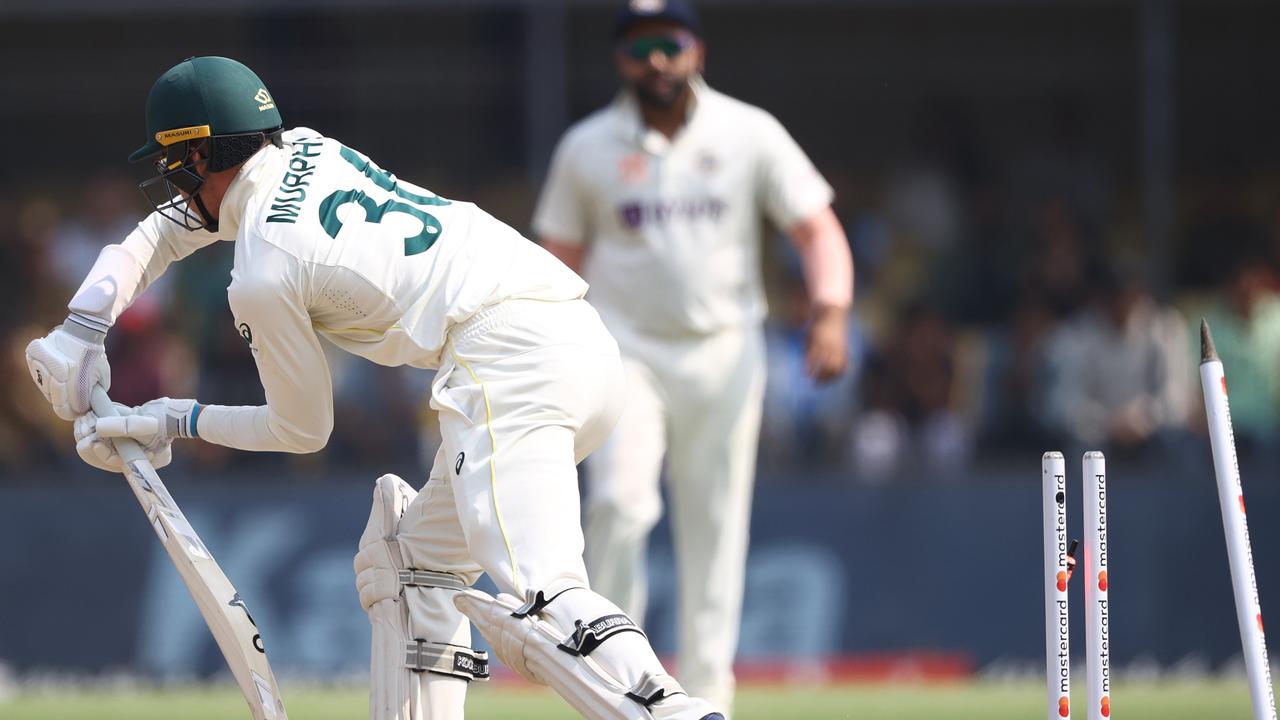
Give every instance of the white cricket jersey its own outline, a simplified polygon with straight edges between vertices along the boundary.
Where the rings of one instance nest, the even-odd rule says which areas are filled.
[[[624,91],[615,102],[571,127],[559,144],[532,224],[540,237],[590,246],[583,273],[591,285],[590,301],[611,321],[622,321],[639,330],[662,335],[700,334],[761,320],[766,310],[760,268],[760,250],[765,218],[784,231],[831,204],[834,192],[781,124],[767,112],[714,91],[699,79],[693,81],[694,103],[687,122],[671,140],[644,125],[635,99]]]
[[[218,239],[235,239],[235,257],[228,297],[238,331],[249,342],[269,404],[235,420],[258,429],[206,426],[222,416],[210,406],[200,418],[200,436],[244,449],[317,449],[333,424],[331,382],[319,339],[387,366],[439,367],[448,329],[484,307],[507,299],[568,300],[583,297],[587,284],[547,252],[471,203],[444,199],[391,175],[358,153],[311,130],[302,127],[283,134],[284,148],[267,147],[244,164],[221,204],[218,233],[189,232],[153,212],[123,244],[139,261],[144,271],[137,288],[123,288],[108,322],[172,261]]]

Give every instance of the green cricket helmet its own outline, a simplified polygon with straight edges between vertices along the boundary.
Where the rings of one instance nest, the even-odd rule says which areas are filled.
[[[186,59],[163,74],[152,87],[147,100],[146,115],[147,142],[129,156],[131,162],[154,160],[157,176],[140,184],[140,189],[151,204],[167,218],[190,230],[205,229],[216,232],[217,223],[198,194],[206,179],[196,168],[205,163],[204,172],[217,172],[237,166],[253,155],[269,140],[279,145],[282,120],[273,98],[257,75],[248,67],[230,58],[207,56]],[[202,154],[199,164],[192,157],[198,151]]]

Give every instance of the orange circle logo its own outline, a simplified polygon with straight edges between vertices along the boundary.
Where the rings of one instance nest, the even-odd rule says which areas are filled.
[[[1066,718],[1070,716],[1069,701],[1068,697],[1063,696],[1059,698],[1058,711],[1060,717]]]
[[[1103,696],[1100,702],[1100,711],[1103,717],[1109,717],[1110,713],[1110,703],[1109,696]]]
[[[1108,589],[1108,582],[1107,571],[1099,571],[1098,578],[1098,589],[1103,592],[1106,592]]]
[[[1058,591],[1063,592],[1067,590],[1067,573],[1064,571],[1059,571],[1056,576],[1056,584]]]

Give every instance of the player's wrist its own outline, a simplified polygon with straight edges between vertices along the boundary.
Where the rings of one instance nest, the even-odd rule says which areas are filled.
[[[192,438],[199,438],[198,429],[198,420],[204,408],[198,401],[193,400],[191,409],[189,415],[187,426],[188,433],[185,437]]]
[[[812,307],[811,312],[811,318],[814,322],[838,320],[842,322],[846,320],[849,313],[849,307],[833,303],[825,302],[815,302]]]
[[[176,399],[162,398],[161,401],[165,417],[164,421],[167,434],[172,438],[180,438],[185,439],[198,438],[198,423],[205,407],[193,399]]]
[[[68,335],[86,344],[101,348],[104,344],[106,334],[110,326],[99,320],[72,311],[62,325],[62,330]]]

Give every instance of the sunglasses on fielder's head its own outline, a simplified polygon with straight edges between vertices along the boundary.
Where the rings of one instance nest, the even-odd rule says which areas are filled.
[[[630,59],[640,61],[646,60],[656,51],[661,52],[666,58],[673,58],[692,48],[696,44],[697,40],[695,36],[687,32],[680,32],[671,34],[655,35],[648,35],[621,41],[618,47],[622,54]]]

